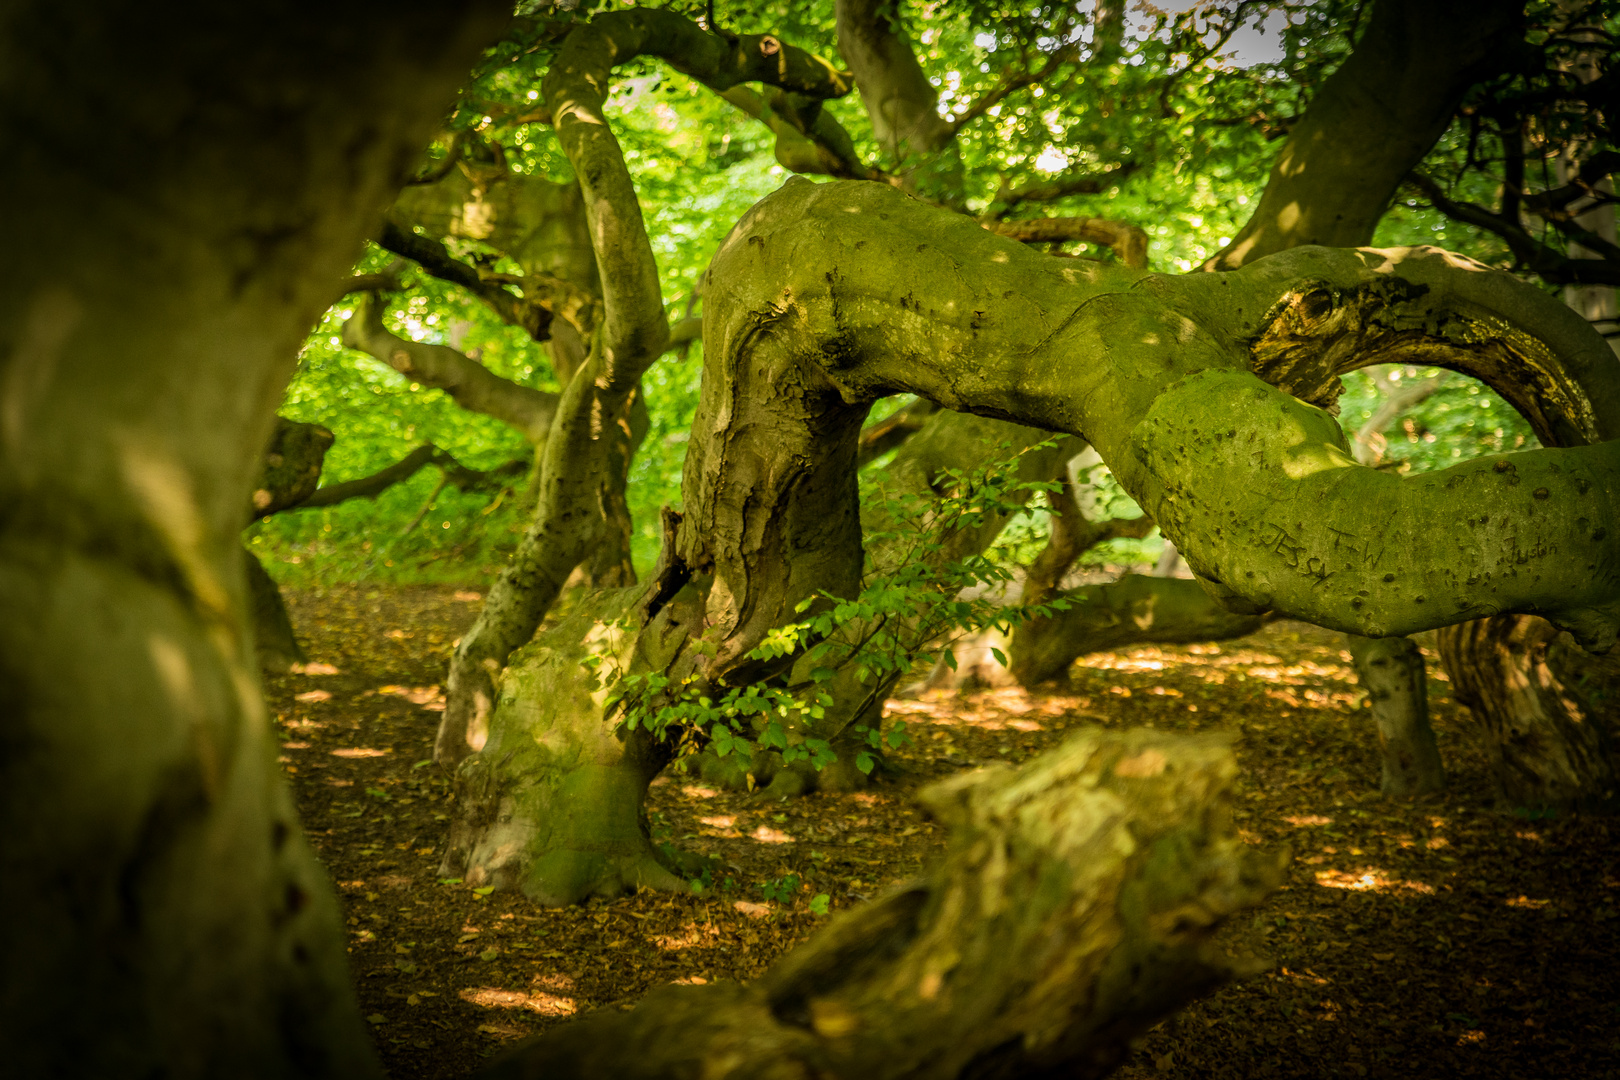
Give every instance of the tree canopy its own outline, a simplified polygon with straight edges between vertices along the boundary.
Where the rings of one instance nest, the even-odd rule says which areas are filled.
[[[1062,8],[1003,11],[995,5],[954,4],[895,11],[945,112],[973,115],[956,130],[957,188],[930,193],[981,216],[1101,218],[1142,228],[1151,268],[1189,271],[1225,247],[1251,215],[1278,147],[1323,81],[1347,55],[1367,16],[1360,5],[1315,4],[1279,9],[1257,4],[1157,15],[1136,8],[1118,13],[1118,42],[1094,44],[1095,25],[1080,12],[1069,13],[1072,56],[1058,48]],[[695,292],[710,256],[743,211],[794,171],[778,160],[785,141],[750,112],[667,65],[642,58],[617,71],[607,111],[632,173],[672,324],[703,310]],[[521,527],[521,510],[504,503],[489,515],[490,493],[445,490],[416,530],[400,535],[431,495],[438,479],[430,471],[375,502],[279,516],[250,541],[287,581],[349,576],[465,580],[495,573]],[[475,466],[496,466],[524,453],[521,432],[483,413],[457,408],[444,392],[343,346],[342,323],[359,304],[353,295],[339,301],[307,343],[283,413],[330,427],[339,437],[326,462],[331,479],[367,475],[427,441]],[[574,174],[547,121],[537,82],[575,12],[518,21],[466,88],[420,174],[510,175],[567,184]],[[406,338],[459,348],[503,378],[553,394],[562,386],[545,350],[466,290],[409,264],[398,291],[384,294],[384,320]],[[627,485],[637,565],[644,573],[657,558],[659,506],[679,506],[680,465],[696,396],[701,342],[652,364],[645,377],[650,426]],[[1520,417],[1478,384],[1455,382],[1378,433],[1389,460],[1425,467],[1536,443]],[[1420,190],[1408,186],[1379,221],[1375,246],[1428,243],[1507,267],[1524,263],[1487,228],[1440,213]],[[820,56],[838,57],[832,5],[731,6],[721,3],[714,14],[725,32],[770,33]],[[1502,159],[1479,146],[1480,102],[1501,97],[1489,82],[1469,89],[1470,97],[1430,152],[1424,175],[1455,175],[1462,191],[1489,181]],[[848,94],[825,102],[865,168],[897,174],[906,167],[880,145],[865,110]],[[447,237],[460,259],[491,275],[521,271],[496,235]],[[1382,397],[1372,376],[1348,376],[1342,418],[1349,431],[1372,419]],[[379,273],[399,256],[374,246],[356,273]],[[759,112],[746,89],[727,92]],[[1104,247],[1069,248],[1115,259]],[[701,23],[705,11],[698,5],[682,13]]]

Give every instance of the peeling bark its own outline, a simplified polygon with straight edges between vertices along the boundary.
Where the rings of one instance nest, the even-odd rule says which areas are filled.
[[[1225,920],[1262,900],[1280,883],[1282,859],[1244,846],[1232,826],[1229,789],[1236,770],[1229,747],[1217,737],[1088,731],[1024,766],[984,768],[931,786],[919,798],[949,829],[947,855],[929,875],[840,917],[754,983],[656,989],[627,1014],[608,1009],[542,1037],[481,1074],[490,1079],[700,1075],[725,1078],[1105,1076],[1125,1058],[1134,1038],[1189,1001],[1263,965],[1220,955],[1211,939]]]

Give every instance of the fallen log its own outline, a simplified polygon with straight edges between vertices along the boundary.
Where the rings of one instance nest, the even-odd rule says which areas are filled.
[[[647,996],[633,1011],[603,1010],[526,1045],[480,1075],[492,1080],[587,1077],[821,1078],[1103,1076],[1121,1063],[1135,1037],[1196,997],[1265,965],[1218,953],[1210,939],[1227,916],[1257,903],[1278,885],[1285,857],[1246,847],[1233,828],[1228,796],[1237,766],[1224,737],[1092,729],[1017,769],[998,764],[927,787],[919,799],[950,831],[947,853],[931,874],[837,918],[755,983],[665,987]]]

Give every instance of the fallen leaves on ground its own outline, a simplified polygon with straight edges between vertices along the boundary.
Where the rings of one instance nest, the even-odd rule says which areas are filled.
[[[1435,726],[1453,785],[1445,797],[1408,803],[1377,798],[1377,743],[1339,635],[1281,622],[1242,642],[1097,654],[1074,668],[1069,682],[1035,694],[1013,688],[890,703],[889,717],[905,720],[915,742],[896,755],[902,779],[861,792],[761,805],[670,772],[653,784],[648,809],[656,831],[684,848],[719,857],[724,870],[702,894],[651,893],[554,910],[437,875],[451,813],[449,781],[429,761],[449,652],[477,613],[478,594],[446,588],[345,587],[286,596],[313,662],[267,683],[282,755],[309,836],[340,890],[361,1006],[394,1078],[457,1078],[504,1046],[598,1008],[627,1008],[655,985],[753,978],[821,924],[811,905],[845,908],[917,873],[943,837],[909,802],[909,792],[931,779],[991,761],[1024,761],[1083,724],[1233,732],[1243,770],[1236,793],[1236,821],[1249,843],[1290,846],[1295,856],[1285,887],[1263,908],[1222,932],[1228,950],[1270,956],[1271,970],[1202,1000],[1148,1034],[1120,1077],[1594,1076],[1620,1073],[1615,977],[1620,874],[1605,819],[1526,818],[1492,805],[1486,768],[1430,659]]]

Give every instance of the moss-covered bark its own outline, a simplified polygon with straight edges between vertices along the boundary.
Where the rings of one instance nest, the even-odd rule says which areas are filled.
[[[1220,275],[1148,275],[1042,257],[881,186],[853,182],[817,186],[793,181],[751,211],[711,267],[705,340],[725,374],[791,370],[808,385],[820,378],[849,410],[883,393],[916,392],[949,406],[1086,436],[1203,580],[1229,601],[1371,636],[1407,633],[1494,611],[1534,610],[1562,623],[1591,646],[1612,642],[1620,603],[1619,541],[1605,527],[1620,496],[1620,457],[1614,444],[1533,451],[1401,480],[1355,464],[1332,417],[1295,397],[1330,390],[1334,374],[1388,357],[1394,350],[1482,378],[1550,427],[1563,415],[1593,438],[1611,438],[1620,427],[1613,353],[1576,315],[1513,278],[1431,249],[1349,252],[1299,248]],[[717,393],[747,395],[745,379],[738,378]],[[1436,522],[1462,522],[1463,542]]]
[[[311,20],[303,11],[256,3],[184,8],[112,2],[85,9],[50,3],[11,4],[0,22],[0,185],[17,207],[8,238],[19,255],[0,264],[0,763],[0,817],[7,867],[0,879],[0,1027],[8,1072],[19,1076],[363,1077],[380,1075],[351,990],[336,899],[301,831],[278,768],[253,661],[240,537],[279,403],[302,340],[351,266],[376,208],[386,204],[483,42],[497,33],[505,11],[488,2],[403,10],[396,5],[344,3]]]
[[[516,887],[542,904],[565,905],[593,896],[612,896],[641,887],[683,887],[654,851],[641,809],[648,784],[670,759],[671,750],[643,729],[616,735],[606,707],[609,690],[596,676],[597,665],[638,670],[661,669],[675,657],[647,651],[666,638],[680,639],[679,622],[691,614],[689,598],[666,605],[641,635],[618,625],[634,615],[644,590],[623,589],[595,593],[513,656],[500,683],[486,746],[462,765],[457,778],[457,815],[441,874],[461,876],[474,886]]]
[[[1254,375],[1255,367],[1296,393],[1321,393],[1334,375],[1399,347],[1495,380],[1531,412],[1572,417],[1594,435],[1614,430],[1610,349],[1563,306],[1509,277],[1428,249],[1355,253],[1301,248],[1230,274],[1177,278],[1041,256],[883,185],[790,183],[751,211],[714,260],[707,288],[705,379],[683,481],[686,508],[649,597],[693,588],[694,615],[681,624],[683,670],[712,691],[782,676],[787,662],[749,658],[770,631],[800,617],[799,604],[856,592],[863,560],[854,475],[862,419],[879,394],[917,392],[949,407],[1086,436],[1217,596],[1247,615],[1267,609],[1375,637],[1411,632],[1493,610],[1545,610],[1597,644],[1612,638],[1620,587],[1617,544],[1604,527],[1620,497],[1617,443],[1509,455],[1403,481],[1355,464],[1331,416]],[[1505,381],[1516,359],[1538,376]]]
[[[719,91],[745,81],[760,81],[815,99],[848,93],[850,82],[830,65],[769,35],[713,35],[675,12],[642,8],[602,14],[573,28],[546,73],[543,90],[559,141],[576,172],[579,204],[601,285],[602,311],[584,355],[570,374],[542,456],[540,493],[533,522],[508,568],[490,591],[476,623],[461,640],[447,676],[447,708],[435,742],[435,760],[449,768],[486,743],[496,677],[512,651],[528,641],[574,569],[588,559],[596,584],[619,585],[635,579],[628,558],[629,523],[623,488],[630,458],[646,421],[638,381],[670,339],[653,253],[629,171],[604,111],[614,68],[640,56],[657,57]],[[559,339],[553,360],[569,355],[568,343]],[[563,220],[562,214],[540,215],[541,222]]]
[[[547,1035],[483,1074],[491,1080],[585,1077],[927,1077],[1104,1076],[1125,1057],[1132,1039],[1182,1004],[1257,965],[1220,955],[1210,940],[1225,919],[1262,899],[1279,883],[1279,859],[1243,845],[1232,826],[1228,792],[1236,770],[1230,749],[1219,738],[1086,731],[1024,766],[983,768],[928,788],[921,800],[950,830],[947,856],[925,877],[841,917],[753,984],[663,988],[626,1013],[608,1010]]]
[[[1002,509],[943,522],[936,511],[942,496],[959,495],[956,478],[1016,457],[1011,479],[1020,484],[1044,480],[1062,471],[1078,449],[1075,440],[1007,422],[950,411],[937,411],[928,416],[872,482],[875,491],[858,523],[864,537],[881,539],[863,543],[861,555],[865,581],[922,563],[944,574],[949,566],[980,554],[1002,533],[1014,514]],[[789,685],[810,686],[813,667],[832,665],[834,676],[817,688],[833,701],[819,718],[794,723],[790,737],[828,739],[839,759],[819,770],[806,760],[784,768],[780,753],[760,746],[746,759],[703,753],[687,766],[711,781],[733,787],[764,786],[767,798],[788,797],[815,790],[844,790],[864,784],[868,775],[853,767],[855,753],[872,749],[854,729],[881,727],[883,705],[906,671],[877,672],[855,649],[881,631],[921,650],[953,627],[924,625],[921,618],[886,616],[849,621],[833,637],[830,657],[796,663],[785,678]],[[1030,498],[1028,489],[1008,494],[1007,503],[1022,506]]]

